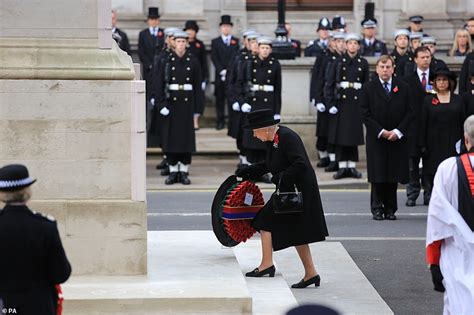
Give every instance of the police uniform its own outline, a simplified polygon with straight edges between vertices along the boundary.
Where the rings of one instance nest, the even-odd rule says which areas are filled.
[[[404,76],[412,73],[416,69],[416,65],[414,61],[414,56],[412,52],[407,48],[405,54],[401,55],[395,47],[393,51],[390,55],[391,55],[395,63],[394,76],[399,78],[403,78]],[[409,39],[410,34],[406,29],[397,30],[394,34],[394,40],[396,40],[398,36],[405,36]]]
[[[166,61],[160,71],[158,82],[158,86],[157,105],[160,113],[163,117],[162,136],[162,144],[163,152],[166,154],[170,169],[170,174],[165,183],[170,184],[178,182],[185,184],[190,184],[188,177],[188,172],[192,154],[196,149],[193,116],[197,108],[199,108],[204,100],[203,92],[201,88],[202,79],[201,68],[198,60],[187,51],[182,57],[178,56],[174,51],[167,56]],[[175,39],[182,38],[187,38],[187,33],[184,32],[174,33]]]
[[[306,48],[305,49],[304,56],[319,56],[326,53],[326,51],[328,48],[329,42],[329,38],[325,40],[319,39],[309,41]],[[330,30],[331,26],[330,22],[327,18],[323,18],[318,22],[317,32],[320,30]]]
[[[161,27],[152,28],[150,27],[143,30],[139,33],[138,46],[138,53],[140,61],[142,65],[143,72],[143,78],[146,82],[147,98],[147,102],[150,98],[151,84],[152,75],[153,71],[153,66],[155,55],[159,53],[163,49],[164,43],[164,31]],[[148,18],[160,18],[159,12],[157,7],[150,7],[149,10]]]
[[[235,54],[237,54],[240,48],[239,43],[239,39],[231,35],[226,36],[228,37],[220,36],[211,40],[211,58],[215,68],[215,85],[216,107],[216,113],[217,117],[216,125],[216,129],[220,129],[224,128],[225,124],[226,88],[226,72],[227,72],[229,63]],[[230,15],[222,15],[220,25],[227,24],[233,26]]]
[[[339,170],[334,176],[335,179],[346,177],[351,177],[360,178],[361,174],[355,169],[355,164],[358,160],[358,146],[364,144],[361,114],[359,107],[359,101],[362,85],[369,80],[369,66],[367,60],[363,58],[358,54],[352,59],[347,52],[334,62],[331,67],[327,90],[329,94],[327,104],[330,115],[330,120],[328,136],[328,141],[335,145],[336,158],[339,162]],[[361,40],[357,34],[348,34],[346,37],[346,42],[352,40]]]
[[[386,44],[382,41],[375,38],[369,39],[363,38],[360,42],[360,50],[359,52],[361,56],[367,56],[378,57],[388,54]],[[362,28],[377,28],[377,21],[374,17],[370,17],[365,19],[361,22]]]
[[[58,300],[59,296],[56,286],[66,281],[71,273],[71,266],[66,256],[55,219],[51,216],[38,213],[31,210],[25,205],[16,205],[7,203],[0,213],[0,302],[3,301],[3,308],[15,310],[15,314],[28,315],[57,315]],[[22,165],[9,165],[0,169],[0,191],[13,191],[25,188],[36,181],[29,177],[27,169]]]
[[[424,17],[420,15],[414,15],[416,16],[411,16],[409,17],[409,21],[415,23],[422,23],[424,21]],[[425,37],[430,36],[424,32],[422,28],[421,30],[417,31],[423,34],[422,36]],[[406,28],[408,29],[407,30],[411,32],[415,32],[416,31],[412,30],[410,26]]]
[[[270,109],[276,117],[280,117],[281,107],[281,66],[277,59],[270,55],[270,56],[263,60],[257,56],[253,56],[247,60],[242,68],[243,71],[240,76],[243,80],[241,86],[245,86],[245,90],[243,94],[243,99],[242,112],[246,112],[245,105],[250,106],[250,111],[262,109]],[[253,136],[252,130],[244,129],[242,144],[246,150],[249,163],[258,163],[265,159],[265,147],[264,143]],[[270,38],[263,37],[258,39],[259,45],[271,45],[272,41]]]

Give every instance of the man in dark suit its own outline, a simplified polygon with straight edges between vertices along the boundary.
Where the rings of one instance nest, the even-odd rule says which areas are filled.
[[[287,31],[287,37],[289,42],[291,43],[295,50],[295,55],[296,57],[300,57],[301,55],[301,41],[291,38],[291,35],[292,27],[290,23],[285,23],[285,27]]]
[[[442,68],[448,68],[445,62],[443,60],[435,58],[436,48],[436,40],[434,37],[430,36],[426,36],[421,39],[421,46],[426,47],[430,50],[431,56],[430,71],[433,72],[437,69]]]
[[[155,55],[159,53],[163,49],[165,36],[164,35],[164,30],[159,27],[160,21],[159,11],[157,7],[150,7],[149,10],[147,22],[149,27],[143,30],[139,33],[138,46],[138,52],[142,68],[143,79],[146,81],[147,101],[150,101],[151,82],[153,70]]]
[[[397,183],[408,183],[408,148],[407,136],[413,116],[413,112],[409,87],[406,83],[393,76],[394,70],[394,61],[390,56],[384,55],[378,59],[376,65],[377,79],[371,81],[363,86],[360,101],[364,123],[367,129],[366,138],[366,145],[368,180],[371,184],[371,209],[374,220],[381,220],[385,219],[392,220],[396,219],[395,213],[398,208],[397,203]]]
[[[119,47],[129,55],[131,56],[130,44],[129,43],[128,37],[125,32],[116,27],[117,19],[117,14],[115,10],[112,10],[112,36],[113,38],[116,42]]]
[[[15,309],[15,314],[28,315],[57,315],[60,292],[59,285],[67,280],[71,273],[71,266],[66,256],[58,230],[57,223],[52,216],[39,213],[29,209],[26,204],[31,197],[30,187],[36,180],[31,178],[26,167],[22,165],[8,165],[0,168],[0,201],[5,203],[5,207],[0,210],[0,305],[3,301],[4,312],[8,309]]]
[[[305,49],[304,56],[320,56],[325,53],[329,45],[329,32],[331,29],[331,24],[328,18],[324,17],[319,21],[316,32],[318,33],[319,38],[315,40],[310,40],[307,45]]]
[[[468,91],[470,91],[474,88],[474,84],[472,83],[470,73],[474,72],[474,52],[471,52],[466,56],[462,65],[459,80],[459,94],[462,94]]]
[[[410,94],[413,101],[414,118],[408,135],[409,149],[409,182],[406,189],[407,195],[407,199],[406,206],[411,207],[416,206],[416,200],[420,193],[422,184],[424,189],[424,203],[427,204],[427,194],[426,183],[421,183],[421,171],[419,167],[421,155],[417,140],[418,134],[418,129],[421,123],[422,109],[425,96],[432,92],[432,86],[429,81],[430,73],[431,53],[428,48],[423,46],[417,48],[414,53],[414,58],[416,65],[416,71],[402,79],[410,86]]]
[[[226,75],[228,66],[234,55],[238,53],[240,47],[239,44],[239,39],[231,35],[233,24],[231,21],[231,16],[227,15],[221,16],[220,29],[220,36],[212,40],[211,45],[211,58],[215,68],[215,85],[216,107],[216,129],[221,131],[225,126],[226,89]]]

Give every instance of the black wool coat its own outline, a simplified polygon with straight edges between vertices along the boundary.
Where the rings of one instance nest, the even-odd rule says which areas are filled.
[[[372,183],[408,183],[408,169],[409,149],[407,140],[410,127],[413,117],[413,107],[410,96],[410,91],[408,85],[399,79],[393,78],[392,81],[391,92],[387,95],[380,80],[377,79],[365,84],[362,90],[360,102],[364,123],[367,129],[366,136],[366,147],[367,159],[368,181]],[[393,142],[378,136],[383,129],[390,131],[397,128],[404,136],[400,139]]]
[[[436,95],[432,95],[426,96],[424,101],[422,115],[419,137],[419,147],[427,149],[423,157],[423,170],[424,174],[434,176],[439,165],[442,161],[449,157],[458,155],[455,148],[456,142],[463,139],[463,126],[465,114],[464,111],[464,105],[460,96],[455,94],[451,94],[450,103],[443,103],[433,104],[433,99],[438,100]]]
[[[121,50],[125,51],[127,54],[131,56],[131,51],[128,37],[125,32],[124,32],[118,28],[115,28],[115,32],[113,32],[119,36],[113,36],[114,39],[117,43]]]
[[[395,64],[395,71],[394,76],[401,78],[412,73],[415,68],[416,70],[416,65],[414,62],[414,58],[413,54],[409,51],[406,52],[403,56],[399,54],[397,50],[395,48],[391,54],[391,55],[394,60]]]
[[[257,215],[255,221],[263,220],[270,229],[272,236],[273,250],[277,251],[288,247],[311,243],[325,240],[328,233],[319,191],[317,179],[301,139],[294,131],[281,125],[278,131],[279,142],[276,148],[272,142],[266,142],[266,161],[261,163],[252,165],[249,172],[252,178],[257,178],[270,171],[273,176],[272,181],[276,184],[281,177],[281,191],[289,191],[296,186],[303,196],[304,212],[297,214],[273,214],[272,198],[267,202],[264,207]]]
[[[7,205],[0,213],[0,298],[4,303],[4,308],[15,308],[18,314],[27,315],[55,315],[57,306],[57,295],[54,285],[64,283],[71,275],[71,267],[64,250],[59,234],[56,222],[40,214],[32,212],[28,207]]]
[[[220,73],[224,69],[228,71],[228,67],[233,58],[235,54],[237,54],[240,48],[239,39],[233,36],[231,36],[230,44],[228,45],[225,44],[220,36],[211,40],[211,59],[214,65],[215,69],[215,94],[218,89],[226,89],[226,81],[222,81]]]
[[[459,94],[462,94],[468,91],[471,91],[474,87],[474,85],[472,85],[471,80],[470,69],[474,67],[474,52],[470,52],[466,57],[462,65],[461,70],[459,77]]]
[[[464,105],[464,109],[465,115],[464,119],[465,119],[471,115],[474,115],[474,94],[471,92],[473,91],[467,91],[469,92],[465,92],[462,96],[462,98]]]
[[[315,39],[317,40],[312,40],[308,42],[307,46],[304,51],[304,56],[307,57],[314,56],[318,56],[322,54],[326,53],[327,48],[325,48],[321,40],[319,39]]]
[[[169,153],[188,153],[195,152],[196,148],[195,141],[195,133],[193,121],[193,117],[196,112],[196,108],[200,108],[204,100],[204,96],[201,86],[202,81],[201,68],[197,59],[187,51],[182,58],[174,53],[169,54],[166,61],[161,68],[158,79],[158,83],[157,111],[159,112],[163,107],[167,107],[170,112],[168,116],[162,116],[162,147],[164,152]],[[188,84],[192,84],[192,90],[167,90],[167,83],[181,85]]]
[[[201,66],[201,69],[203,80],[207,81],[209,78],[209,73],[208,69],[207,56],[205,44],[200,40],[197,39],[192,42],[189,42],[188,47],[188,49],[192,55],[198,59]]]
[[[143,79],[147,80],[151,79],[152,72],[155,55],[159,53],[163,49],[164,45],[164,30],[159,27],[157,36],[152,36],[148,27],[139,33],[138,46],[138,52],[139,58],[143,68]]]

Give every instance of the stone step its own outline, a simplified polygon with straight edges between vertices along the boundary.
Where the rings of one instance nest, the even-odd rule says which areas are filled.
[[[103,314],[125,315],[174,314],[250,314],[252,310],[252,299],[236,259],[232,250],[221,246],[216,239],[212,231],[170,231],[166,232],[148,232],[148,276],[80,276],[72,277],[63,287],[65,300],[64,311],[66,315],[92,314],[96,315]]]

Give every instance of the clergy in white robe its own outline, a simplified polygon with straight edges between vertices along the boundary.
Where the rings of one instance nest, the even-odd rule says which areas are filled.
[[[457,315],[474,314],[474,168],[474,115],[470,115],[464,123],[465,143],[469,152],[457,157],[448,158],[440,164],[435,175],[433,191],[428,212],[426,246],[427,244],[427,261],[430,266],[435,290],[444,292],[444,314]]]

